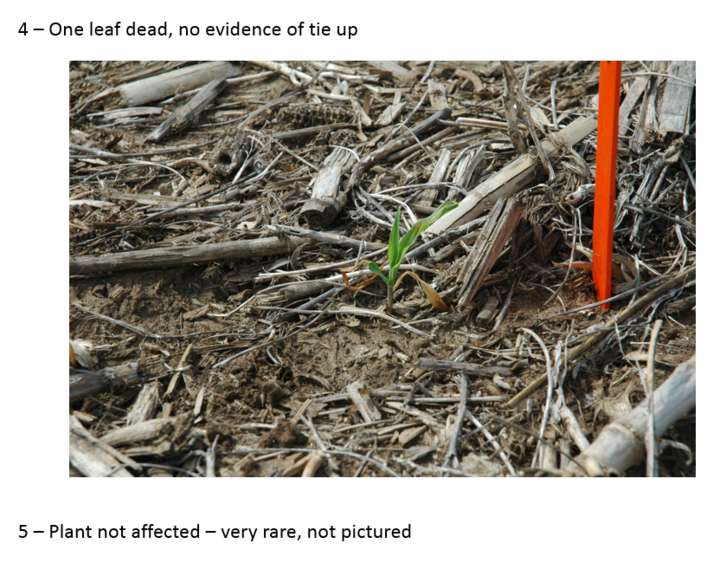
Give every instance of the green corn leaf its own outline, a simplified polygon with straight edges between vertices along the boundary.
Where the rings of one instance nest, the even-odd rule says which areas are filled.
[[[374,273],[378,275],[386,284],[387,285],[391,285],[391,283],[388,279],[382,272],[381,268],[374,261],[370,261],[368,264],[369,269]]]
[[[400,255],[399,222],[400,218],[400,209],[398,209],[391,232],[388,244],[388,259],[390,264],[393,265],[397,263],[401,260]]]
[[[429,222],[427,226],[429,227],[446,214],[451,211],[458,207],[458,203],[451,201],[446,201],[429,217],[424,220]]]
[[[420,234],[438,220],[444,215],[458,206],[457,202],[449,201],[444,203],[430,216],[415,223],[402,239],[399,244],[400,251],[399,262],[401,262],[407,252]]]

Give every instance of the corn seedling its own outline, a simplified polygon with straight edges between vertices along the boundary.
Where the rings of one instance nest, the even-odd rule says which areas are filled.
[[[386,276],[378,264],[370,260],[368,265],[369,269],[383,280],[387,287],[388,312],[392,315],[393,307],[393,299],[394,291],[402,278],[397,279],[400,266],[409,249],[421,233],[447,213],[459,205],[455,202],[449,201],[444,203],[430,216],[415,223],[400,240],[399,233],[399,224],[401,209],[397,211],[388,244],[388,256],[389,270]],[[426,295],[434,306],[438,299],[443,307],[447,308],[435,291],[412,272],[407,272],[420,282]]]

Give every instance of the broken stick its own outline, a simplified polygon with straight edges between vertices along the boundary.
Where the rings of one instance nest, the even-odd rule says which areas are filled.
[[[182,246],[113,253],[97,256],[84,256],[70,259],[70,275],[109,272],[137,269],[151,269],[181,266],[189,264],[281,254],[290,254],[299,246],[311,239],[297,237],[269,237],[267,238],[187,246]]]
[[[446,372],[459,372],[471,375],[490,377],[495,375],[506,376],[512,375],[512,371],[509,368],[501,366],[487,366],[464,362],[458,362],[425,358],[419,358],[415,366],[429,371]]]

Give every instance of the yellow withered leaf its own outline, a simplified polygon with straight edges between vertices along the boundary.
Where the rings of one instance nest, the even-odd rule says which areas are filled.
[[[351,285],[348,278],[346,274],[350,272],[354,271],[361,267],[364,263],[360,262],[351,268],[346,268],[340,269],[341,274],[344,282],[347,288],[353,291],[358,291],[366,287],[371,284],[378,275],[374,274],[369,278],[361,282],[355,286]]]
[[[443,311],[448,311],[451,309],[442,299],[435,289],[421,279],[415,272],[407,271],[399,277],[393,289],[397,289],[402,279],[407,275],[412,276],[415,280],[419,282],[424,292],[426,297],[430,303],[436,310]]]

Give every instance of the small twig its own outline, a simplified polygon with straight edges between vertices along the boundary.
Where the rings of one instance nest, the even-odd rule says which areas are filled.
[[[404,401],[403,400],[403,405],[407,406],[411,404],[415,397],[415,393],[420,390],[429,394],[429,392],[424,384],[431,376],[433,372],[427,372],[420,376],[412,385]]]
[[[657,460],[658,452],[655,427],[654,394],[655,371],[654,362],[656,347],[659,334],[663,321],[659,319],[655,321],[651,335],[648,353],[646,383],[647,381],[648,409],[648,424],[647,431],[645,435],[645,443],[647,455],[646,466],[646,475],[649,477],[658,477],[658,469]]]
[[[169,154],[197,149],[216,143],[217,141],[215,139],[201,143],[188,145],[183,145],[154,151],[134,153],[114,153],[81,145],[69,144],[70,150],[85,151],[92,154],[87,154],[70,155],[71,160],[75,159],[90,158],[94,155],[100,156],[104,159],[118,159],[148,157]]]
[[[385,247],[362,256],[358,259],[354,258],[340,262],[331,263],[326,265],[308,268],[302,270],[271,272],[259,274],[256,279],[259,280],[270,280],[275,278],[286,277],[294,275],[306,275],[328,270],[336,270],[342,267],[355,264],[359,261],[375,257],[386,253],[386,248]],[[342,279],[342,275],[337,275],[323,280],[328,282]],[[276,290],[279,286],[271,286],[271,287],[260,291],[259,293]],[[363,272],[351,272],[355,274],[359,274]],[[366,274],[370,270],[365,270]]]
[[[443,465],[448,466],[452,460],[457,469],[459,457],[458,446],[459,437],[466,411],[467,406],[468,384],[467,377],[463,375],[457,376],[456,380],[459,381],[460,389],[460,401],[458,405],[458,410],[450,439],[447,453]]]
[[[497,330],[504,319],[510,306],[513,294],[518,282],[517,276],[513,281],[507,296],[504,304],[501,310],[496,319],[495,323],[491,332],[493,332]]]
[[[219,437],[219,434],[217,434],[214,439],[211,447],[207,451],[205,455],[206,463],[206,478],[212,478],[216,477],[214,469],[216,457],[216,448]]]
[[[155,339],[176,338],[176,336],[162,335],[158,335],[116,319],[98,313],[78,305],[72,305],[78,310],[96,317],[141,335],[142,336]]]
[[[314,298],[303,304],[296,307],[295,308],[297,312],[290,312],[278,318],[276,322],[281,323],[290,320],[294,315],[300,312],[305,313],[306,310],[325,300],[333,297],[344,289],[344,286],[331,289]]]
[[[553,294],[543,305],[545,307],[555,299],[563,288],[567,282],[570,273],[572,269],[575,251],[576,244],[577,226],[575,222],[575,216],[573,213],[573,232],[572,245],[570,257],[566,274],[562,283],[558,287]],[[563,304],[563,309],[565,308]]]
[[[415,397],[411,400],[413,404],[434,404],[439,405],[450,404],[454,404],[462,400],[458,397]],[[471,396],[466,399],[467,403],[471,403],[475,404],[482,403],[487,403],[502,402],[506,400],[507,396]],[[407,397],[387,397],[386,401],[402,401],[404,405]]]
[[[616,295],[607,299],[584,306],[552,315],[550,318],[569,315],[578,312],[594,308],[604,304],[609,303],[628,297],[637,293],[641,290],[668,279],[666,277],[660,276],[636,287]]]
[[[579,422],[568,406],[564,404],[560,408],[560,415],[565,427],[565,429],[581,452],[586,450],[590,445],[590,444],[583,432]]]
[[[556,109],[556,93],[557,79],[554,79],[551,84],[551,93],[550,91],[551,99],[551,110],[553,122],[553,126],[556,131],[559,129],[558,125]]]
[[[268,225],[264,228],[271,233],[305,237],[319,242],[329,244],[347,247],[355,249],[383,250],[387,250],[387,245],[363,241],[332,233],[314,231],[314,230],[291,226],[279,225]]]
[[[439,467],[435,465],[422,466],[410,460],[395,458],[394,460],[401,465],[406,465],[417,471],[416,475],[430,474],[436,476],[440,476],[447,474],[462,477],[477,477],[477,475],[471,474],[460,470],[447,467]]]
[[[539,434],[539,436],[544,436],[546,426],[550,410],[551,403],[554,384],[552,363],[550,357],[547,347],[539,336],[531,330],[523,327],[522,330],[533,337],[540,345],[545,356],[547,373],[546,378],[548,382],[548,393]],[[537,447],[531,465],[534,469],[539,453],[539,447]]]
[[[625,203],[623,206],[628,209],[641,213],[647,212],[668,220],[675,222],[679,224],[688,228],[693,231],[696,231],[696,226],[688,221],[680,218],[669,215],[651,208],[638,206]]]
[[[421,84],[426,82],[429,78],[433,70],[435,63],[434,59],[432,62],[431,60],[429,64],[427,70],[420,81]]]
[[[487,216],[485,215],[454,229],[452,229],[409,251],[406,255],[406,260],[412,259],[425,253],[430,249],[443,243],[452,238],[462,236],[469,233],[473,230],[487,221]]]
[[[517,89],[516,85],[517,99],[520,103],[532,140],[536,147],[538,155],[548,175],[548,182],[553,182],[556,176],[551,163],[537,135],[535,124],[524,94],[525,88]],[[512,67],[508,64],[508,71],[514,74]],[[526,72],[525,81],[528,77]],[[529,66],[526,68],[529,70]]]
[[[420,336],[427,338],[432,338],[429,334],[423,332],[401,321],[383,313],[366,309],[353,308],[349,307],[350,308],[344,308],[340,310],[327,310],[327,313],[332,314],[350,314],[371,316],[383,319],[400,326]]]
[[[682,162],[686,172],[689,180],[692,186],[694,191],[696,191],[696,187],[695,180],[694,176],[688,164],[683,156],[681,156],[681,162]]]
[[[327,448],[311,420],[311,418],[300,415],[299,418],[309,429],[317,445],[323,453],[327,453]]]
[[[417,105],[413,109],[402,123],[398,124],[396,128],[391,132],[390,138],[394,137],[400,129],[406,126],[409,121],[423,104],[428,96],[429,90],[426,90]]]
[[[527,147],[518,127],[518,112],[519,106],[516,95],[517,77],[508,61],[503,61],[502,66],[502,70],[505,81],[505,89],[502,97],[502,101],[505,109],[505,113],[507,124],[507,133],[518,153],[522,154],[527,153]]]
[[[623,77],[632,76],[644,76],[642,75],[651,76],[656,76],[669,78],[692,86],[696,86],[694,82],[683,79],[673,75],[664,73],[656,72],[637,72],[635,73],[623,73]]]
[[[493,434],[489,432],[481,422],[470,412],[466,411],[465,415],[483,434],[497,452],[511,475],[516,477],[516,472],[506,453]]]
[[[418,134],[411,128],[404,126],[407,130],[404,135],[409,135],[413,137],[416,143],[415,144],[427,154],[429,155],[430,151],[428,150],[418,136]],[[415,146],[416,145],[411,144],[408,148]]]

